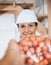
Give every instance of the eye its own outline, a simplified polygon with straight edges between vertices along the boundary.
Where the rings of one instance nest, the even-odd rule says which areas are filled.
[[[29,27],[33,27],[33,24],[29,24]]]
[[[25,25],[21,25],[21,28],[25,28]]]

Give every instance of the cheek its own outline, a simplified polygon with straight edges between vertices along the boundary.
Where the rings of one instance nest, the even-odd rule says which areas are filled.
[[[21,34],[23,34],[25,30],[25,29],[20,28],[19,30]]]
[[[36,28],[34,27],[28,29],[32,32],[35,32],[36,30]]]

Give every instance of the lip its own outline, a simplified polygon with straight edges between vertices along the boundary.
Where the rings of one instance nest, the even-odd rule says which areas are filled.
[[[32,31],[31,33],[26,33],[22,34],[25,36],[29,36],[32,35]]]

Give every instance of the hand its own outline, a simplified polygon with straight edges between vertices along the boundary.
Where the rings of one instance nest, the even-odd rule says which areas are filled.
[[[16,41],[12,40],[9,42],[8,48],[5,55],[0,62],[0,65],[24,65],[22,57],[21,57],[19,49]]]

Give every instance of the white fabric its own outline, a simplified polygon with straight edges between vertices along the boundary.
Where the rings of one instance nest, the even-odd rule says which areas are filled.
[[[14,18],[14,14],[2,14],[4,15],[0,15],[0,59],[2,59],[5,54],[8,47],[8,43],[9,44],[8,42],[11,40],[9,39],[15,39],[15,25]]]
[[[22,23],[25,22],[38,22],[37,18],[33,10],[27,9],[22,10],[24,11],[20,11],[22,12],[18,15],[16,24]]]
[[[18,43],[20,41],[20,37],[21,35],[17,26],[16,24],[15,26],[15,39]]]

